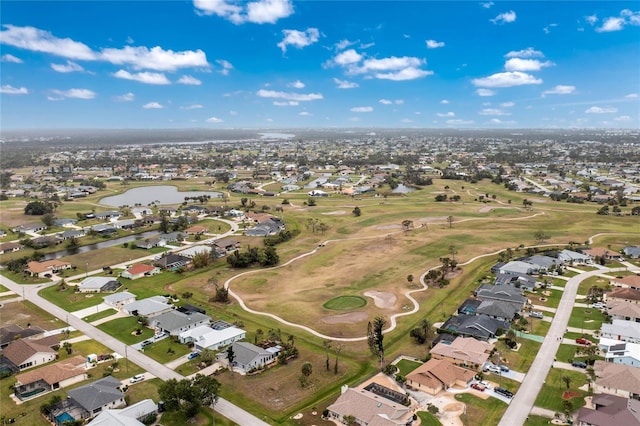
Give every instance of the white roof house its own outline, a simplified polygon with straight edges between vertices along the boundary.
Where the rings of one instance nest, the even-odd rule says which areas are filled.
[[[188,248],[177,253],[178,254],[186,257],[193,258],[196,254],[204,252],[204,253],[209,254],[210,254],[212,250],[212,246],[202,245],[195,245]]]
[[[601,336],[605,338],[633,343],[640,343],[640,325],[634,321],[630,321],[617,319],[613,319],[612,324],[603,323],[601,327]]]
[[[199,327],[180,333],[179,338],[181,343],[186,343],[193,342],[197,350],[209,349],[214,350],[227,346],[246,337],[246,333],[244,330],[234,327],[230,327],[220,330],[215,330],[208,326],[199,326]]]
[[[111,277],[106,277],[97,276],[93,277],[84,278],[78,286],[79,292],[104,292],[113,291],[117,289],[120,285],[118,281]]]
[[[159,315],[170,311],[174,308],[173,305],[167,303],[167,298],[162,296],[154,296],[130,303],[124,306],[123,310],[129,314],[134,316],[134,312],[140,316],[151,317]]]
[[[123,306],[130,303],[134,302],[136,298],[136,295],[125,291],[116,293],[103,297],[104,303],[110,306],[114,307],[118,309]]]

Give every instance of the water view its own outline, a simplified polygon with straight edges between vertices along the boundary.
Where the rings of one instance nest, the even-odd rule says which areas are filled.
[[[125,205],[132,206],[137,204],[145,206],[153,203],[162,205],[183,203],[186,197],[191,197],[208,196],[212,198],[222,198],[223,193],[211,191],[178,191],[177,187],[166,185],[161,185],[157,186],[150,186],[134,188],[118,195],[101,198],[100,203],[106,205],[116,207]]]

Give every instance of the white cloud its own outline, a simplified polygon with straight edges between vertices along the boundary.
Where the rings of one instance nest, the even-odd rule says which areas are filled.
[[[281,18],[285,18],[293,14],[293,6],[289,0],[260,0],[246,3],[242,2],[233,2],[226,0],[194,0],[194,5],[199,14],[208,15],[216,15],[228,20],[235,24],[241,24],[247,22],[260,24],[267,23],[274,23]]]
[[[65,91],[59,90],[52,90],[52,92],[60,97],[68,98],[83,99],[87,100],[90,99],[95,99],[96,93],[90,90],[86,89],[79,89],[73,88]]]
[[[1,56],[0,60],[3,62],[19,63],[23,63],[23,61],[19,58],[13,55],[9,54],[6,54]]]
[[[472,124],[475,122],[472,120],[454,119],[451,119],[446,121],[446,123],[450,125],[463,125]]]
[[[333,80],[339,89],[350,89],[359,87],[359,84],[355,82],[352,82],[335,78]]]
[[[400,121],[403,123],[413,123],[413,120],[412,120],[408,118],[404,118]]]
[[[631,93],[627,95],[625,95],[625,98],[634,99],[638,98],[639,96],[640,98],[640,95],[637,93]]]
[[[433,74],[433,71],[424,70],[419,67],[427,62],[423,59],[405,56],[403,57],[372,58],[366,59],[359,65],[354,64],[363,57],[352,50],[343,52],[343,54],[351,53],[342,57],[336,56],[334,62],[340,64],[340,61],[344,62],[340,65],[346,65],[348,74],[369,74],[369,77],[396,81],[411,80]]]
[[[488,123],[493,124],[515,124],[515,121],[505,121],[497,118],[493,118],[489,120]]]
[[[396,72],[382,73],[378,73],[374,74],[375,78],[395,81],[399,81],[412,80],[433,74],[433,71],[429,71],[416,68],[412,67],[409,67],[402,70]]]
[[[296,81],[289,83],[288,86],[291,87],[298,89],[301,89],[305,87],[305,84],[299,80],[296,80]]]
[[[181,68],[194,67],[210,67],[205,54],[202,50],[173,52],[172,50],[165,50],[158,46],[154,47],[150,49],[143,46],[136,47],[126,46],[122,49],[108,48],[102,49],[101,54],[101,58],[113,64],[120,65],[124,64],[130,65],[135,69],[150,69],[160,71],[174,71]]]
[[[281,99],[297,101],[311,101],[316,100],[323,99],[323,95],[319,93],[299,94],[300,93],[284,92],[260,89],[256,94],[260,97]]]
[[[361,112],[359,113],[366,112],[371,112],[373,111],[373,107],[369,106],[364,106],[366,107],[354,107],[350,109],[350,111],[355,112]]]
[[[545,34],[549,34],[551,32],[551,28],[556,27],[559,25],[556,23],[552,23],[545,27],[543,27],[543,31]]]
[[[281,30],[284,36],[283,40],[276,45],[282,50],[283,54],[287,50],[287,46],[290,45],[295,47],[301,49],[314,43],[318,41],[319,37],[319,32],[317,28],[309,28],[304,31],[292,30],[287,30],[289,29]]]
[[[586,16],[585,19],[590,25],[594,25],[598,20],[598,17],[595,15],[589,15],[591,16]]]
[[[627,115],[622,115],[624,116],[620,116],[613,119],[614,121],[623,122],[627,122],[631,121],[631,117]]]
[[[446,99],[443,99],[439,102],[442,104],[449,104],[450,102],[450,101]]]
[[[504,55],[506,56],[504,57],[513,58],[517,57],[520,58],[544,57],[543,53],[534,49],[535,48],[529,47],[527,48],[522,50],[516,51],[511,51]]]
[[[445,113],[437,113],[436,115],[439,117],[454,117],[455,115],[455,113],[453,112],[449,112]]]
[[[538,79],[531,75],[520,71],[513,71],[511,72],[507,72],[497,73],[487,77],[475,79],[471,80],[475,86],[492,88],[509,87],[534,84],[541,84],[543,79]]]
[[[481,2],[480,5],[484,8],[491,8],[494,4],[494,2],[490,1],[488,2]]]
[[[509,108],[515,106],[515,103],[513,102],[504,102],[499,105],[504,108]]]
[[[52,63],[51,68],[58,72],[63,73],[79,72],[84,71],[84,68],[78,64],[74,62],[68,60],[66,64],[56,64]]]
[[[301,112],[297,115],[304,116],[312,116],[312,114],[306,111],[303,111]]]
[[[223,59],[219,59],[215,61],[223,68],[219,72],[224,75],[228,75],[230,71],[230,70],[234,69],[233,65],[228,61]]]
[[[623,29],[625,22],[624,18],[618,17],[610,17],[605,19],[601,27],[596,29],[597,32],[610,32],[619,31]]]
[[[96,60],[96,54],[86,45],[68,38],[61,39],[54,36],[49,32],[33,27],[20,27],[8,24],[2,26],[6,29],[0,33],[0,43],[9,45],[32,51],[47,53],[67,58],[81,60]]]
[[[397,105],[401,105],[404,104],[404,100],[400,99],[398,99],[393,102]]]
[[[426,40],[427,49],[428,48],[432,49],[433,48],[438,48],[446,46],[444,42],[439,42],[435,40]]]
[[[354,73],[363,73],[381,71],[388,71],[405,69],[411,67],[416,67],[425,63],[425,60],[414,57],[397,57],[394,56],[380,59],[371,58],[364,61],[362,66],[354,69]]]
[[[619,110],[618,109],[614,107],[603,107],[593,106],[584,111],[586,112],[584,113],[602,114],[609,113],[615,113]]]
[[[391,100],[385,99],[380,99],[379,102],[380,104],[387,105],[391,105],[393,102]]]
[[[338,50],[344,50],[345,48],[350,46],[356,43],[356,42],[349,41],[348,39],[344,39],[335,44],[335,49]]]
[[[333,58],[333,63],[342,66],[354,64],[360,61],[364,57],[353,49],[349,49],[338,54]]]
[[[185,110],[203,109],[203,105],[197,104],[191,104],[193,105],[181,106],[180,109]]]
[[[129,102],[134,100],[135,99],[135,95],[131,92],[130,92],[117,96],[113,97],[113,100],[119,102]]]
[[[506,71],[538,71],[543,68],[555,65],[555,64],[549,61],[542,62],[536,59],[531,59],[511,58],[506,61],[505,66]]]
[[[298,106],[300,102],[296,101],[274,101],[273,104],[275,106]]]
[[[489,89],[485,89],[481,88],[476,90],[476,94],[482,97],[486,97],[493,96],[497,93],[494,91]]]
[[[162,73],[142,72],[133,74],[124,70],[120,70],[113,74],[117,78],[136,81],[147,84],[162,85],[166,85],[171,84],[167,77]]]
[[[486,108],[481,110],[478,114],[483,115],[502,116],[511,115],[511,113],[503,111],[503,110],[492,108]]]
[[[0,93],[4,94],[17,95],[28,94],[28,88],[24,87],[17,88],[10,85],[2,85],[0,88]]]
[[[144,105],[143,106],[144,109],[163,109],[164,107],[164,106],[157,102],[150,102]]]
[[[498,15],[494,18],[489,21],[493,22],[495,24],[511,23],[516,21],[516,14],[512,9],[511,11],[502,13]]]
[[[212,116],[206,120],[206,122],[211,123],[219,123],[223,122],[223,120],[214,116]]]
[[[553,89],[547,90],[542,93],[543,97],[544,96],[552,94],[571,94],[575,92],[576,87],[572,85],[556,85]]]
[[[183,75],[177,82],[177,83],[187,85],[200,85],[202,84],[201,80],[200,80],[189,75]]]

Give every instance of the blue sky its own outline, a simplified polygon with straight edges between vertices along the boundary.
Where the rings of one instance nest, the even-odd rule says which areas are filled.
[[[190,1],[73,1],[69,2],[3,1],[0,37],[1,128],[190,128],[395,127],[456,128],[640,128],[640,7],[637,2],[570,2],[374,1],[194,0]]]

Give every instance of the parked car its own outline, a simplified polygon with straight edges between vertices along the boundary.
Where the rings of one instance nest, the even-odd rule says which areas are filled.
[[[603,303],[601,302],[597,302],[593,304],[592,307],[596,309],[603,309],[607,306]]]
[[[130,379],[130,383],[134,383],[138,382],[143,381],[145,377],[144,376],[143,374],[137,374],[139,375],[135,375]]]
[[[477,382],[486,388],[487,389],[491,389],[491,385],[486,381],[479,381],[481,382]]]
[[[486,366],[486,371],[493,372],[491,373],[499,374],[502,372],[500,367],[496,365],[492,364]]]
[[[141,343],[141,347],[143,348],[153,343],[151,340],[146,340]]]
[[[530,313],[529,316],[535,318],[542,319],[544,316],[542,312],[534,311]]]
[[[191,360],[199,356],[201,354],[198,352],[191,352],[187,357],[187,359]]]
[[[473,383],[471,384],[471,388],[472,388],[481,392],[482,392],[486,389],[485,386],[479,383]]]
[[[495,390],[495,392],[499,394],[508,398],[512,398],[513,397],[513,393],[510,391],[504,388],[500,387],[496,387]]]
[[[500,365],[499,367],[502,373],[503,372],[509,372],[510,370],[507,366],[503,365]]]
[[[587,368],[587,364],[584,362],[578,361],[574,361],[570,364],[574,367],[581,368]]]
[[[576,341],[577,344],[584,345],[588,346],[592,344],[592,342],[585,338],[577,338]]]

